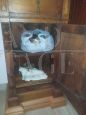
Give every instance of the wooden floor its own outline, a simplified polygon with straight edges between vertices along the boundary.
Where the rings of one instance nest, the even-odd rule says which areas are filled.
[[[27,112],[27,113],[24,114],[27,115],[78,115],[78,114],[72,106],[72,105],[68,103],[66,106],[60,107],[53,109],[49,107],[36,110]]]

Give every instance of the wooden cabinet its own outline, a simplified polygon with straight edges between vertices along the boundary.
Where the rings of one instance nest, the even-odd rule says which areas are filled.
[[[53,30],[54,33],[56,27],[56,26],[52,24],[34,23],[21,23],[11,22],[11,24],[9,27],[9,23],[2,23],[2,25],[4,44],[6,51],[6,59],[7,69],[9,89],[8,96],[8,107],[14,107],[18,106],[20,107],[22,106],[25,111],[46,106],[53,106],[51,107],[57,106],[57,102],[59,105],[64,105],[64,101],[63,98],[61,98],[61,102],[58,97],[63,97],[63,95],[62,91],[58,88],[57,89],[54,83],[53,84],[54,77],[54,69],[53,65],[54,65],[53,61],[54,59],[52,55],[53,55],[53,50],[45,53],[46,52],[37,52],[35,53],[27,52],[21,49],[21,36],[23,32],[28,30],[29,31],[37,29],[42,29],[46,31],[46,27],[49,32],[49,33]],[[30,65],[38,70],[42,69],[42,70],[47,76],[47,78],[46,79],[32,80],[29,81],[23,80],[18,68],[23,67],[26,65],[27,68],[27,63],[30,67]],[[16,49],[14,46],[13,41],[14,43],[13,39],[14,39],[18,47]],[[51,32],[52,36],[56,36],[52,33]],[[51,71],[51,67],[52,69],[53,71]],[[37,38],[39,38],[38,35]],[[54,37],[53,38],[54,41]],[[58,101],[59,99],[59,103]]]
[[[81,114],[79,115],[86,115],[82,113],[86,113],[85,110],[86,110],[86,106],[84,106],[86,103],[86,84],[85,86],[86,78],[86,26],[73,25],[65,24],[47,24],[47,28],[55,38],[55,43],[58,42],[57,45],[52,52],[47,52],[43,58],[43,65],[44,69],[43,70],[47,73],[48,77],[49,78],[45,80],[31,81],[27,82],[21,79],[20,75],[18,70],[20,66],[24,65],[27,61],[28,56],[31,61],[31,64],[34,64],[36,68],[37,66],[38,68],[38,58],[44,53],[38,53],[30,54],[32,53],[27,53],[21,50],[20,47],[16,48],[15,49],[12,43],[12,37],[11,39],[9,34],[14,35],[15,40],[19,47],[20,41],[20,34],[25,30],[26,24],[29,29],[33,29],[39,27],[46,29],[46,24],[40,23],[40,26],[39,23],[16,23],[12,22],[10,27],[11,31],[10,34],[8,30],[10,24],[3,23],[2,25],[3,29],[4,43],[5,43],[7,39],[9,43],[10,40],[12,46],[7,49],[8,45],[5,47],[8,52],[6,54],[6,58],[9,77],[9,97],[8,101],[10,106],[16,106],[22,104],[24,108],[25,109],[33,105],[29,105],[29,101],[33,100],[38,99],[37,101],[38,102],[39,98],[49,97],[46,100],[52,95],[53,99],[58,98],[58,97],[63,95],[62,92],[63,91],[65,95],[69,98],[72,103],[77,109]],[[55,72],[51,73],[51,66],[54,65],[54,71]],[[41,103],[36,103],[38,104],[37,107]],[[50,102],[49,99],[47,102],[51,103]],[[50,58],[53,57],[53,60]]]

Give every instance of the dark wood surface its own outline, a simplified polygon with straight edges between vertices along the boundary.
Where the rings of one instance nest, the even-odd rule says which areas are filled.
[[[60,31],[61,35],[59,45],[60,43],[59,48],[57,48],[58,53],[55,53],[55,60],[54,58],[55,64],[55,68],[56,77],[55,81],[58,82],[55,84],[59,84],[59,85],[63,90],[64,92],[67,96],[71,102],[76,108],[80,114],[81,115],[85,115],[86,113],[86,83],[85,85],[86,79],[86,38],[86,26],[74,25],[60,25],[61,27]],[[57,74],[56,72],[57,70]],[[61,50],[58,50],[59,49]]]
[[[86,25],[86,0],[71,0],[70,12],[70,16],[69,23],[73,24],[77,24]]]

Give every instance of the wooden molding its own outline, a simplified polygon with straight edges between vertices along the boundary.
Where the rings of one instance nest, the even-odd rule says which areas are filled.
[[[49,106],[53,108],[63,106],[65,105],[65,97],[64,96],[55,98],[53,96],[49,96],[47,97],[41,98],[29,101],[25,101],[23,102],[18,106],[11,107],[7,109],[5,115],[24,115],[25,110],[26,111],[29,111],[40,108],[49,107]]]
[[[24,111],[23,107],[19,106],[14,107],[8,108],[5,115],[24,115]]]

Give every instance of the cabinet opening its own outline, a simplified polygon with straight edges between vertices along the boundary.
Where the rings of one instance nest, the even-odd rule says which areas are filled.
[[[55,24],[36,23],[17,23],[11,22],[10,24],[8,23],[2,23],[3,37],[4,41],[5,53],[6,58],[7,70],[9,85],[9,91],[8,106],[14,106],[18,105],[23,102],[27,100],[29,101],[29,100],[41,98],[50,97],[57,97],[63,94],[58,90],[56,90],[54,84],[53,84],[55,76],[54,67],[54,52],[56,43],[58,39],[57,29],[57,25]],[[52,49],[53,50],[45,51],[38,51],[34,52],[24,51],[21,47],[21,37],[23,32],[27,32],[30,34],[37,34],[32,36],[35,38],[35,36],[38,40],[39,34],[41,38],[42,39],[48,39],[48,37],[52,38],[52,39],[54,46]],[[38,72],[38,74],[34,75],[34,71]],[[48,40],[45,41],[47,41],[44,45],[48,44]],[[29,36],[26,33],[25,37]],[[32,42],[35,40],[31,38]],[[34,44],[38,45],[36,44],[39,42],[35,41],[36,43]],[[24,69],[21,71],[22,67]],[[27,40],[26,44],[28,42]],[[48,49],[47,46],[46,49]],[[35,79],[32,79],[33,77]],[[22,73],[25,72],[24,74]],[[42,76],[41,74],[42,72]],[[39,79],[38,77],[39,75]],[[41,79],[40,77],[41,75]],[[32,78],[30,78],[31,76]],[[43,90],[43,94],[42,92]],[[25,100],[24,98],[25,96]],[[52,44],[51,45],[52,47]]]
[[[51,83],[52,83],[54,78],[54,57],[53,52],[55,48],[55,45],[57,41],[57,35],[56,24],[38,23],[15,23],[13,22],[9,23],[2,23],[3,34],[4,38],[4,48],[5,46],[7,65],[9,61],[9,66],[7,66],[8,69],[8,75],[12,77],[11,78],[14,83],[15,80],[16,88],[20,88],[21,87],[46,83],[44,84]],[[33,35],[31,38],[32,41],[30,42],[34,42],[34,39],[39,39],[39,34],[40,36],[41,34],[41,38],[40,39],[48,39],[48,37],[50,37],[49,40],[52,38],[51,42],[51,46],[52,46],[52,42],[53,40],[54,48],[53,46],[52,50],[46,51],[48,45],[45,50],[39,51],[40,50],[34,52],[26,51],[21,48],[21,37],[23,32],[27,32]],[[21,68],[23,68],[25,71],[34,70],[30,72],[32,73],[28,73],[27,76],[31,74],[35,71],[39,72],[39,78],[35,79],[31,79],[27,80],[23,79],[23,78],[25,74],[23,74],[23,69],[21,73],[19,70]],[[45,75],[45,78],[40,78],[41,72],[43,73],[42,76]],[[47,44],[49,45],[48,42],[48,40],[46,40],[46,43],[44,43],[44,45]],[[25,37],[29,36],[26,33]],[[34,44],[38,45],[36,44],[39,42],[35,41],[36,43]],[[10,70],[9,72],[10,68],[12,68],[11,71]],[[28,42],[27,40],[26,43]],[[35,68],[36,70],[33,69]],[[28,46],[29,48],[29,45]]]

